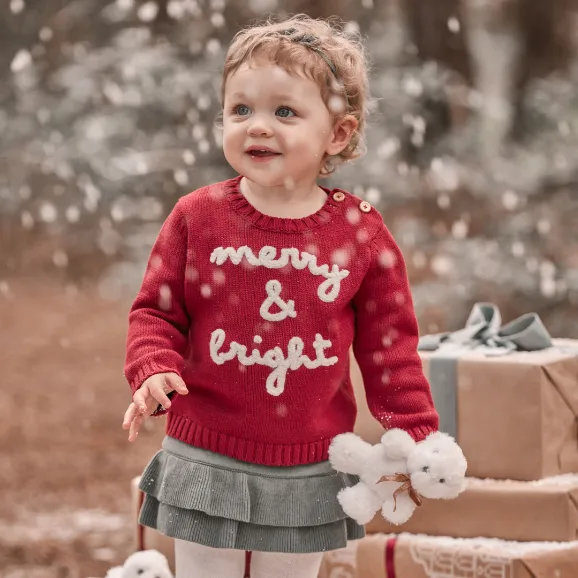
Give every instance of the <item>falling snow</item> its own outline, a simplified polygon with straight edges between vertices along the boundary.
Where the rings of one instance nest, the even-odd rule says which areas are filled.
[[[468,232],[468,224],[463,220],[458,220],[452,224],[451,232],[453,237],[456,239],[463,239],[467,236]]]
[[[32,57],[29,51],[22,49],[17,52],[12,61],[10,65],[12,72],[17,73],[22,71],[29,67],[32,63]]]
[[[183,161],[184,161],[186,165],[193,165],[195,161],[195,156],[193,152],[191,150],[187,149],[187,150],[183,151],[182,155]]]
[[[187,173],[184,169],[179,169],[174,172],[174,178],[175,182],[181,186],[185,186],[189,182],[189,178]]]
[[[459,33],[461,29],[461,25],[459,19],[454,16],[453,16],[448,19],[448,24],[447,22],[448,28],[449,30],[454,33]]]
[[[52,260],[55,266],[59,268],[65,268],[68,264],[68,255],[63,251],[59,250],[59,251],[54,252],[52,256]]]
[[[336,264],[340,267],[344,267],[344,268],[348,266],[351,258],[350,253],[347,249],[336,249],[332,254],[331,261]]]
[[[211,24],[216,28],[220,28],[224,26],[225,26],[225,20],[222,14],[218,12],[216,12],[211,15],[210,20]]]
[[[140,6],[137,12],[138,18],[144,22],[150,22],[154,20],[157,16],[159,9],[159,5],[155,2],[146,2]]]
[[[24,0],[10,0],[10,9],[13,14],[18,14],[24,11],[25,7],[25,3]]]
[[[215,284],[220,285],[224,285],[226,282],[226,278],[225,273],[220,269],[218,269],[213,272],[213,280]]]
[[[502,198],[502,202],[505,208],[510,211],[514,211],[518,207],[519,203],[519,196],[514,190],[508,190],[504,192]]]
[[[452,260],[448,256],[442,255],[438,255],[431,259],[431,268],[433,272],[437,275],[442,276],[449,274],[453,268],[453,264]]]
[[[169,311],[171,308],[172,296],[172,292],[169,286],[165,284],[162,284],[159,290],[159,307],[164,311]]]
[[[39,215],[40,219],[46,223],[52,223],[56,220],[58,215],[56,207],[52,203],[48,202],[43,202],[40,208]]]
[[[352,225],[356,225],[360,222],[361,218],[361,213],[357,207],[351,207],[347,209],[346,214],[346,218],[348,222]]]
[[[388,249],[384,249],[379,253],[378,257],[379,263],[382,268],[391,268],[396,266],[397,262],[397,258],[394,252]]]
[[[332,113],[336,115],[343,114],[346,110],[346,104],[345,100],[342,96],[338,95],[331,95],[327,103],[327,107]]]

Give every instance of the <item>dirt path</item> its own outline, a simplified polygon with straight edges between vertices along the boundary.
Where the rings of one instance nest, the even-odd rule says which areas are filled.
[[[0,397],[2,412],[0,423],[0,573],[1,578],[85,578],[89,576],[104,576],[108,568],[122,562],[132,548],[132,529],[129,518],[129,483],[159,446],[163,434],[164,420],[155,420],[135,444],[129,444],[120,426],[122,415],[130,399],[129,391],[122,374],[126,320],[129,301],[107,302],[90,291],[74,291],[45,280],[32,279],[0,284],[0,358],[1,378]]]

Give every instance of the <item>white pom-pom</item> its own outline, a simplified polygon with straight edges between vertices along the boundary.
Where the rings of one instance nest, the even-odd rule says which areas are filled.
[[[156,550],[146,550],[133,553],[125,562],[122,568],[122,572],[118,578],[146,578],[150,577],[161,578],[173,578],[166,557]],[[116,575],[109,578],[117,578]]]
[[[370,457],[372,446],[353,433],[345,433],[336,436],[332,441],[329,448],[329,460],[332,466],[336,471],[350,474],[359,475]]]
[[[414,449],[415,449],[416,443],[410,435],[405,431],[396,427],[384,433],[381,439],[381,443],[385,448],[387,457],[397,460],[407,458]]]
[[[371,521],[381,506],[381,499],[363,483],[359,483],[354,486],[343,489],[337,494],[337,498],[345,513],[359,524],[364,525]]]
[[[408,521],[411,517],[416,507],[415,503],[406,495],[403,494],[398,496],[394,503],[393,495],[385,501],[381,509],[382,516],[391,523],[395,525],[401,525]]]

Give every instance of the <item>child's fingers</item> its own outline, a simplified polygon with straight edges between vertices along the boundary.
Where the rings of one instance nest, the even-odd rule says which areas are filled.
[[[123,429],[129,429],[130,425],[137,414],[137,406],[133,401],[129,406],[124,416],[122,425]]]
[[[162,387],[155,387],[151,392],[152,397],[160,404],[161,404],[164,409],[169,409],[171,405],[170,400],[164,391]]]
[[[142,414],[138,414],[133,420],[130,425],[130,429],[129,433],[128,442],[132,442],[136,440],[141,426],[145,418]]]
[[[176,374],[173,373],[166,375],[166,381],[169,386],[178,393],[182,395],[188,394],[188,390],[183,380]]]
[[[136,407],[141,414],[147,413],[147,403],[150,393],[147,388],[143,386],[134,393],[133,397],[133,401]]]

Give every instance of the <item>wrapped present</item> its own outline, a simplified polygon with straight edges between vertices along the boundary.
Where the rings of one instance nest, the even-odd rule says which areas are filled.
[[[429,379],[435,404],[440,416],[440,429],[456,437],[468,460],[468,475],[480,478],[531,480],[578,471],[578,340],[552,339],[536,314],[527,314],[503,326],[496,306],[484,303],[475,305],[464,329],[451,333],[424,336],[420,340],[420,352],[425,372]],[[354,366],[352,372],[359,408],[356,432],[370,442],[376,443],[383,431],[369,413],[358,369]]]
[[[407,523],[398,527],[388,523],[379,513],[366,528],[369,533],[390,533],[398,531],[465,538],[484,536],[517,541],[572,541],[578,539],[578,474],[568,474],[532,482],[467,478],[467,489],[454,500],[425,500]]]
[[[359,542],[356,552],[356,573],[344,575],[348,578],[575,578],[578,574],[578,542],[517,542],[494,539],[465,539],[406,534],[395,536],[384,534],[376,534],[368,536]]]

